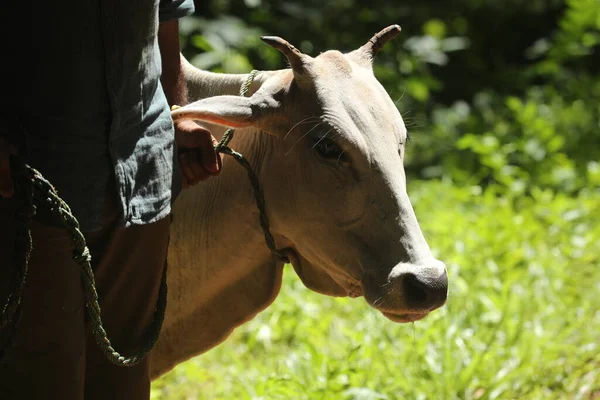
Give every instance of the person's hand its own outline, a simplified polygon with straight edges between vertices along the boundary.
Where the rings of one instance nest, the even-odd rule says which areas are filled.
[[[14,188],[12,179],[11,175],[10,162],[10,155],[18,155],[15,147],[10,145],[2,138],[0,138],[0,197],[9,198],[14,194]]]
[[[175,141],[177,145],[178,155],[178,159],[181,169],[183,177],[183,188],[187,188],[207,179],[211,176],[216,175],[220,172],[221,166],[221,159],[219,154],[215,152],[214,146],[218,143],[208,129],[200,126],[193,121],[189,120],[175,122]]]

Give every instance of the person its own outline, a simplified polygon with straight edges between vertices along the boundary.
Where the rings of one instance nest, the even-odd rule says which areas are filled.
[[[16,251],[19,201],[11,174],[17,158],[37,169],[52,183],[78,219],[90,249],[104,325],[116,350],[126,355],[134,352],[151,324],[167,252],[171,205],[181,186],[188,187],[219,173],[220,160],[213,147],[215,141],[209,131],[190,121],[174,126],[170,116],[170,105],[187,103],[179,56],[178,19],[193,12],[193,0],[63,0],[59,2],[2,2],[2,16],[15,18],[19,25],[3,24],[2,49],[4,64],[0,133],[0,301],[6,301],[17,258],[24,256]],[[20,321],[14,342],[9,340],[11,324],[0,332],[0,348],[7,347],[0,363],[0,399],[148,399],[150,395],[149,356],[134,367],[117,367],[107,360],[95,342],[86,318],[80,268],[72,259],[70,238],[53,215],[40,206],[30,226],[33,244]]]

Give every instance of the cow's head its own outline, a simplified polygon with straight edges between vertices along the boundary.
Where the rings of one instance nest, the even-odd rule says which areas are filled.
[[[306,286],[321,293],[340,296],[364,296],[368,303],[396,322],[414,322],[445,303],[448,283],[445,265],[434,258],[422,234],[406,191],[406,180],[403,163],[407,134],[403,120],[394,103],[373,74],[372,61],[379,49],[400,31],[399,26],[390,26],[377,34],[359,49],[347,54],[329,50],[315,58],[303,54],[283,39],[267,36],[263,40],[284,53],[292,69],[272,73],[251,97],[217,96],[197,101],[173,112],[173,119],[193,119],[240,128],[253,126],[274,136],[263,151],[269,159],[260,170],[273,232],[286,241],[286,253]]]

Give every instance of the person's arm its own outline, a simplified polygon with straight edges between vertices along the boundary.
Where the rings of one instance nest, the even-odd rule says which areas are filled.
[[[175,130],[178,158],[183,176],[183,186],[186,188],[219,173],[220,169],[220,156],[214,151],[214,146],[217,142],[208,130],[190,120],[175,122]],[[161,22],[159,26],[158,39],[162,60],[162,71],[161,82],[170,106],[175,105],[181,106],[187,104],[187,93],[180,58],[180,51],[178,25],[178,19],[173,19],[165,22]]]

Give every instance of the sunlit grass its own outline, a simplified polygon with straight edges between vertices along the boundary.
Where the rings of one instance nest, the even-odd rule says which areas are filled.
[[[535,192],[533,199],[512,200],[487,191],[482,194],[475,189],[457,189],[442,183],[417,183],[411,186],[411,196],[425,234],[436,255],[447,263],[451,286],[448,305],[416,324],[401,325],[390,322],[360,299],[335,299],[316,294],[304,288],[291,269],[286,270],[282,291],[275,303],[255,319],[234,332],[224,344],[180,366],[153,384],[153,399],[549,399],[589,399],[600,394],[600,195],[589,193],[573,198]]]

